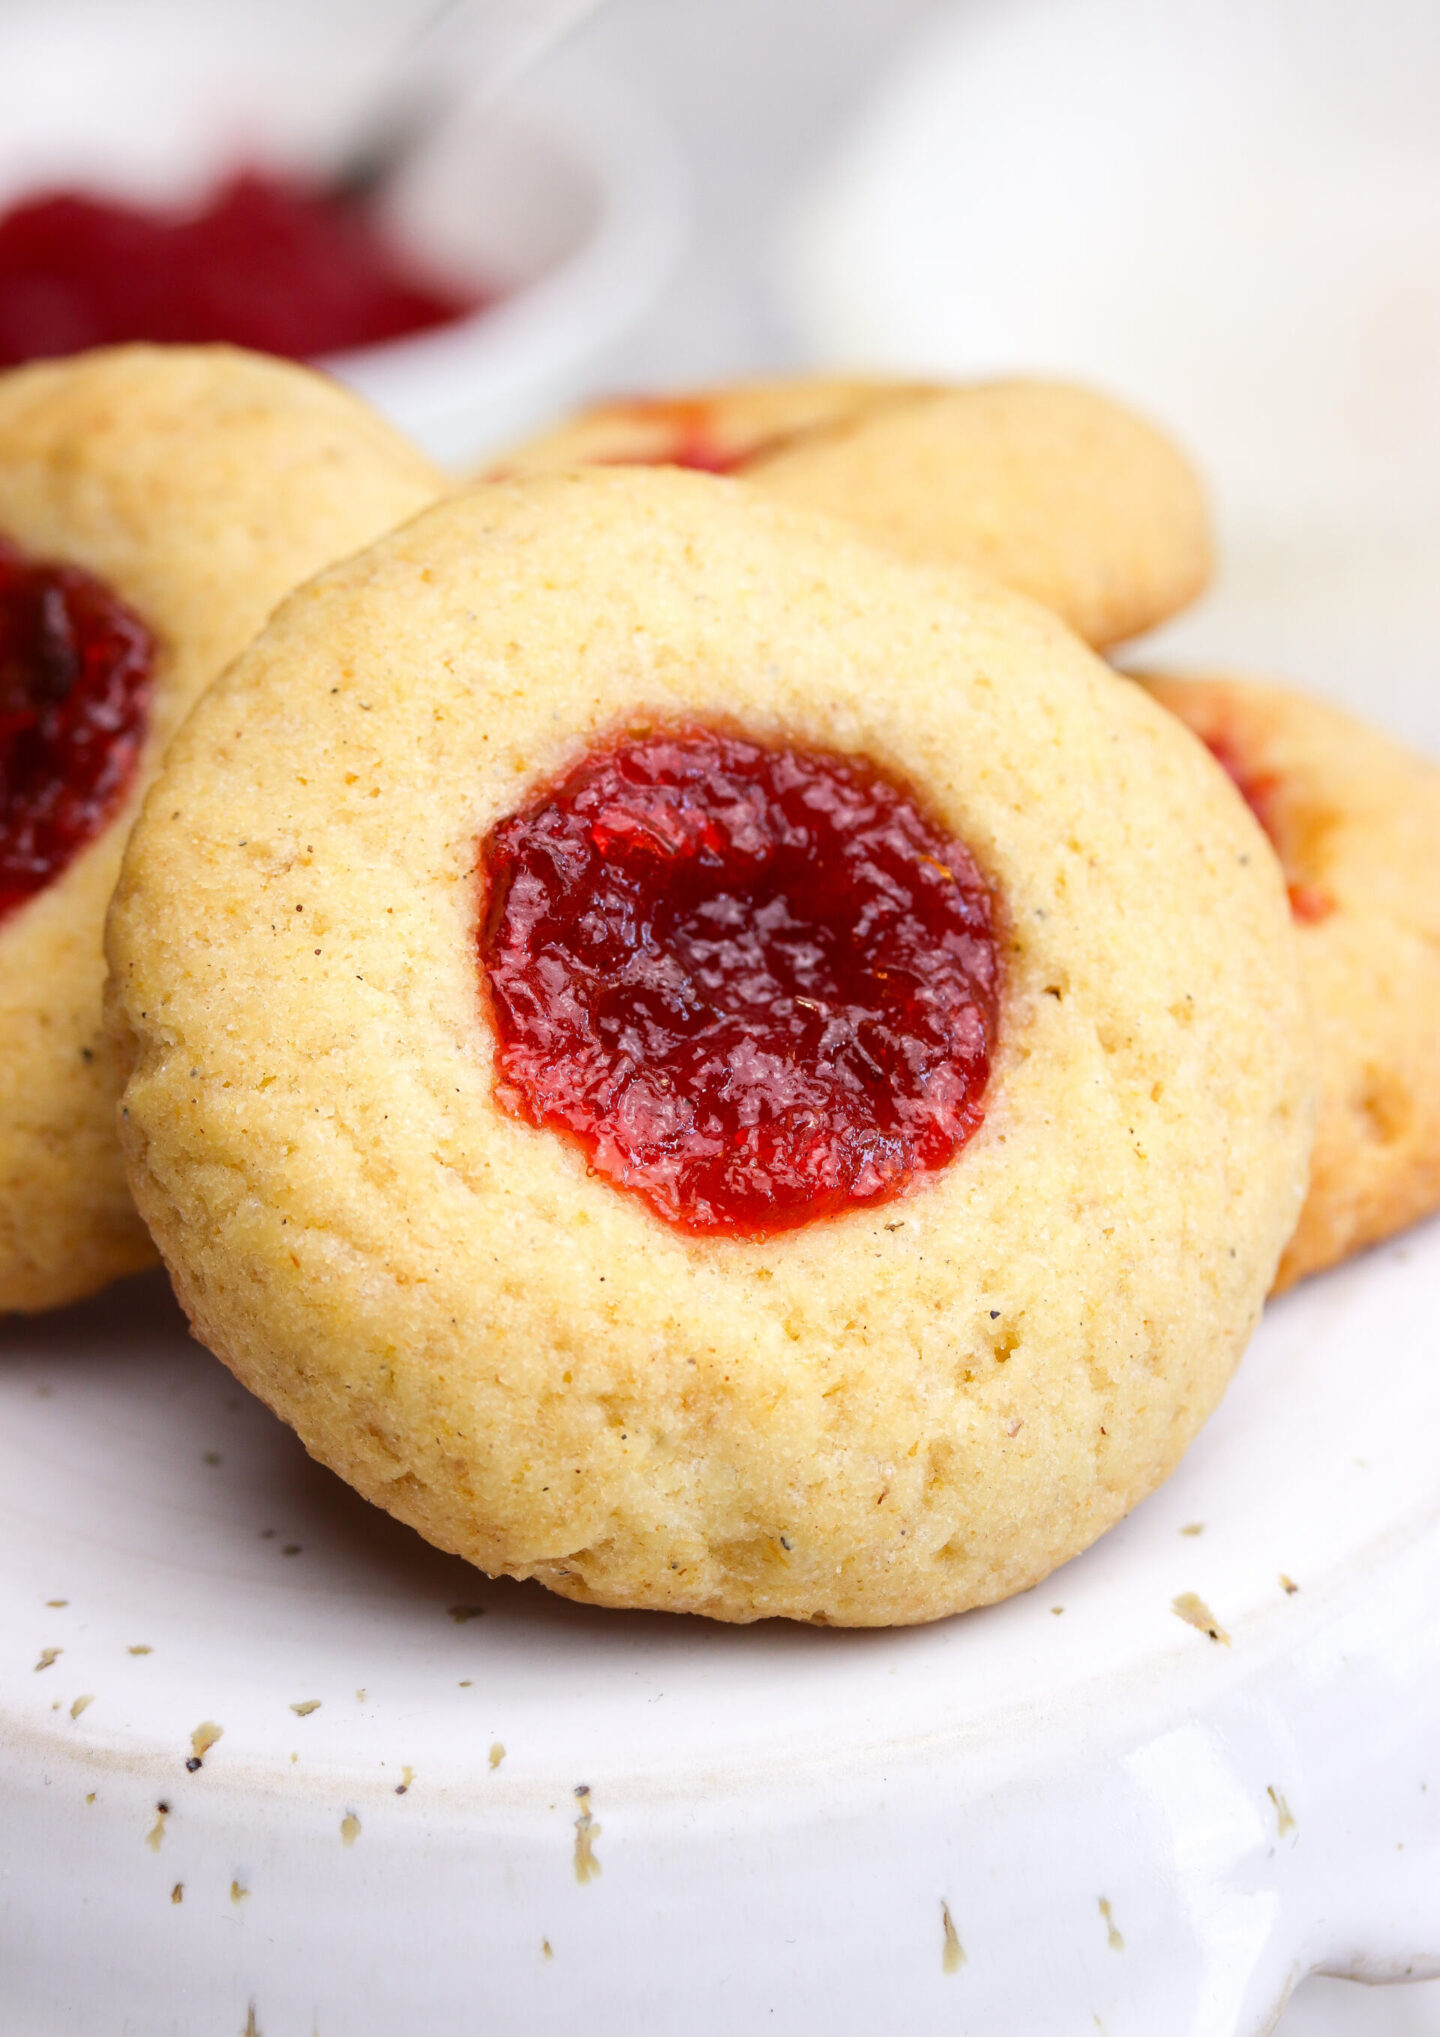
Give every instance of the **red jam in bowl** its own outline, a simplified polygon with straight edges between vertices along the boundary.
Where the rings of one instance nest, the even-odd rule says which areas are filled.
[[[920,1173],[944,1167],[979,1127],[997,1024],[1000,961],[991,894],[970,853],[923,815],[913,795],[868,764],[821,750],[771,745],[701,726],[638,733],[598,749],[485,837],[480,858],[486,892],[479,948],[498,1040],[496,1097],[513,1116],[578,1140],[595,1172],[641,1196],[658,1215],[687,1232],[757,1237],[895,1196]]]
[[[0,216],[0,366],[127,341],[186,343],[227,342],[282,356],[307,358],[379,343],[453,320],[481,307],[481,298],[460,294],[423,276],[401,250],[393,246],[362,202],[298,181],[248,168],[229,178],[195,208],[167,210],[137,206],[79,191],[58,191],[29,198]]]
[[[155,651],[151,632],[100,581],[74,566],[29,563],[11,546],[0,540],[0,921],[54,880],[109,821],[132,783],[147,724]]]

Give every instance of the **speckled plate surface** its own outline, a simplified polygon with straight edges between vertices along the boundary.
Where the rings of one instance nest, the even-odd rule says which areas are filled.
[[[607,1614],[477,1575],[358,1501],[191,1341],[159,1278],[142,1279],[64,1317],[0,1327],[0,1961],[6,2037],[381,2037],[586,2030],[594,2037],[734,2037],[751,2031],[1141,2037],[1259,2037],[1295,1981],[1313,1968],[1388,1979],[1440,1967],[1440,1230],[1435,1224],[1293,1294],[1270,1312],[1226,1402],[1171,1483],[1087,1554],[1018,1601],[922,1630],[856,1633]]]

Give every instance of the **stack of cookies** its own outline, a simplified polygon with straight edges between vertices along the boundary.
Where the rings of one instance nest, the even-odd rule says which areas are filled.
[[[1271,1292],[1440,1204],[1440,807],[1435,769],[1300,696],[1234,680],[1119,677],[1098,655],[1192,599],[1209,572],[1205,505],[1185,461],[1148,425],[1089,393],[1022,382],[966,390],[816,381],[606,407],[532,444],[459,493],[351,399],[304,372],[225,351],[128,349],[0,377],[0,668],[6,693],[3,1134],[0,1307],[39,1309],[77,1298],[160,1251],[198,1336],[360,1492],[475,1564],[601,1604],[853,1624],[925,1621],[1023,1589],[1090,1542],[1166,1477],[1218,1399]]]

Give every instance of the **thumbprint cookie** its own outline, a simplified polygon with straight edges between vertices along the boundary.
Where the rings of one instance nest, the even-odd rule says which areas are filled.
[[[863,416],[940,394],[934,384],[810,376],[772,381],[743,382],[695,391],[604,400],[512,449],[491,472],[491,478],[564,470],[583,464],[671,465],[717,473],[737,473],[764,451],[811,433],[855,422]]]
[[[1230,774],[1274,846],[1285,876],[1312,1010],[1321,1072],[1321,1102],[1309,1195],[1278,1272],[1281,1288],[1373,1244],[1440,1207],[1440,769],[1356,719],[1297,691],[1236,677],[1143,676],[1148,691],[1198,735]]]
[[[432,501],[442,485],[426,461],[340,388],[304,370],[226,349],[132,347],[31,366],[0,375],[0,1310],[36,1310],[77,1299],[155,1257],[127,1191],[113,1126],[118,1084],[101,1036],[104,916],[129,828],[166,743],[191,704],[297,582]]]
[[[1122,406],[1083,388],[1022,380],[958,387],[816,378],[601,405],[508,454],[501,471],[512,474],[594,463],[670,464],[732,474],[784,500],[845,518],[883,548],[920,561],[976,567],[1054,610],[1096,648],[1134,636],[1173,615],[1203,591],[1211,566],[1208,515],[1201,485],[1183,456],[1154,426]]]
[[[111,1025],[127,1070],[122,1131],[132,1186],[199,1336],[360,1492],[474,1564],[605,1605],[867,1625],[927,1620],[1018,1591],[1085,1546],[1166,1476],[1218,1398],[1253,1327],[1303,1197],[1312,1115],[1310,1061],[1288,901],[1257,824],[1189,734],[1041,609],[976,576],[913,567],[722,477],[600,467],[470,489],[299,589],[184,726],[130,844],[109,925]]]

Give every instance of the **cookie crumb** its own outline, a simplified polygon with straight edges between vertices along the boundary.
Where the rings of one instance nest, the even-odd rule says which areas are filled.
[[[583,1885],[602,1874],[602,1866],[594,1851],[595,1842],[601,1835],[602,1829],[595,1820],[588,1801],[589,1785],[578,1785],[574,1793],[583,1806],[574,1823],[575,1835],[573,1861],[576,1882]]]
[[[187,1770],[194,1773],[203,1763],[204,1757],[223,1735],[224,1728],[216,1722],[207,1720],[196,1727],[191,1736],[192,1753],[186,1764]]]
[[[968,1962],[947,1902],[942,1899],[941,1905],[943,1938],[942,1957],[942,1971],[946,1974],[953,1974]]]
[[[1232,1644],[1230,1638],[1203,1600],[1194,1592],[1186,1592],[1176,1596],[1172,1603],[1172,1611],[1183,1620],[1205,1634],[1213,1641],[1228,1647]]]
[[[1283,1794],[1272,1785],[1267,1787],[1267,1793],[1275,1808],[1277,1816],[1277,1836],[1283,1836],[1296,1829],[1296,1821]]]

